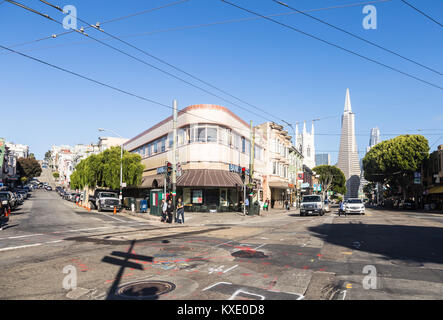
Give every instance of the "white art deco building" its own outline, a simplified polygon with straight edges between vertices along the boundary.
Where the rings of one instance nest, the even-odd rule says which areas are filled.
[[[341,169],[345,175],[347,192],[344,199],[353,198],[357,198],[360,184],[360,176],[361,172],[360,167],[358,152],[355,135],[355,115],[352,111],[350,97],[349,89],[347,89],[345,102],[344,113],[342,117],[340,145],[337,167]]]

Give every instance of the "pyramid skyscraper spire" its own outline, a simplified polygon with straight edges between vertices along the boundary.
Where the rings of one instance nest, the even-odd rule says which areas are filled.
[[[346,94],[344,110],[344,113],[342,117],[342,123],[339,153],[337,166],[342,170],[345,176],[347,192],[345,196],[346,199],[351,198],[358,198],[358,191],[360,183],[360,176],[361,172],[356,141],[355,134],[355,115],[352,111],[350,97],[349,89],[347,89]]]

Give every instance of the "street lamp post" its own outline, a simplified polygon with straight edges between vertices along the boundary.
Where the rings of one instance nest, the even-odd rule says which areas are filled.
[[[120,169],[120,195],[119,197],[121,201],[122,199],[122,184],[123,186],[122,179],[122,174],[123,150],[123,144],[120,145],[121,150],[121,154]],[[111,130],[107,129],[99,128],[98,130],[101,132],[108,131],[120,137],[120,138],[124,138],[122,136]]]

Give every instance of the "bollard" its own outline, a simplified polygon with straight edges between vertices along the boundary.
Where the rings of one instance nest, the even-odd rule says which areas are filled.
[[[114,214],[116,214],[116,207],[114,205]]]

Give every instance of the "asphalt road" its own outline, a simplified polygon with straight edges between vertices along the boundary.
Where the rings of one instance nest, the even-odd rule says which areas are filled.
[[[125,292],[150,294],[153,299],[233,300],[242,299],[276,299],[280,300],[317,299],[351,300],[358,299],[440,299],[443,288],[443,216],[435,214],[422,214],[367,209],[367,215],[339,217],[333,212],[320,216],[300,217],[297,211],[276,213],[265,216],[241,217],[226,214],[226,220],[220,223],[220,212],[215,219],[198,219],[194,215],[187,225],[169,225],[120,214],[89,212],[59,198],[56,192],[38,190],[12,217],[7,227],[0,234],[0,299],[122,299],[115,293],[125,285],[141,281],[167,281],[173,290],[160,295],[162,287],[134,288]]]

